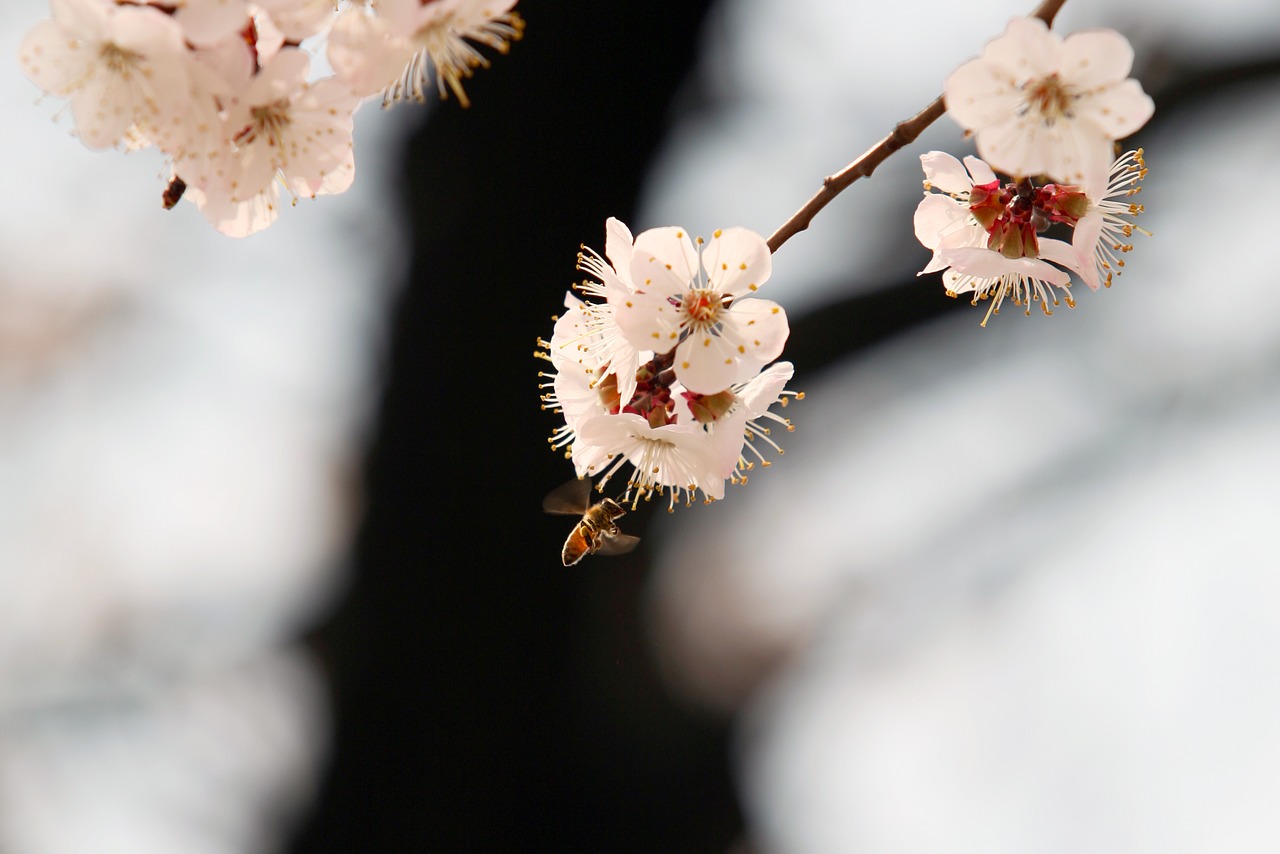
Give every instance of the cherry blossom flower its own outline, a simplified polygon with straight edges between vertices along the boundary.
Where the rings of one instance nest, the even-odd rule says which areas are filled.
[[[992,300],[983,327],[1008,297],[1029,314],[1033,303],[1038,302],[1046,314],[1062,302],[1073,308],[1069,273],[1050,262],[1068,266],[1075,263],[1076,254],[1071,245],[1056,239],[1040,237],[1039,232],[1054,222],[1073,224],[1084,211],[1084,194],[1054,184],[1037,187],[1028,180],[1002,185],[988,165],[978,158],[966,157],[964,164],[944,152],[930,152],[920,157],[925,174],[926,195],[917,208],[914,222],[917,239],[935,254],[919,275],[942,270],[948,296],[971,293],[975,305],[982,300]]]
[[[1112,160],[1112,143],[1143,127],[1155,107],[1136,79],[1128,78],[1134,54],[1126,38],[1111,30],[1091,30],[1074,33],[1064,40],[1037,18],[1014,18],[1003,35],[989,42],[980,56],[964,64],[949,76],[943,88],[947,107],[954,120],[975,134],[979,155],[1000,170],[1017,177],[1043,175],[1068,183],[1082,184],[1105,173]]]
[[[87,146],[98,150],[126,143],[133,147],[163,140],[182,111],[188,91],[187,58],[182,29],[168,14],[147,6],[114,6],[94,0],[51,0],[53,19],[40,22],[26,36],[18,54],[28,77],[45,92],[69,99],[78,137]]]
[[[160,200],[167,210],[186,197],[217,229],[231,236],[243,236],[263,229],[277,218],[282,188],[292,198],[344,192],[353,180],[352,114],[363,97],[383,92],[384,104],[410,97],[422,100],[431,73],[442,96],[451,93],[466,105],[463,81],[488,61],[479,50],[486,47],[503,52],[522,35],[524,23],[513,10],[516,0],[120,0],[50,0],[53,16],[30,30],[19,55],[28,76],[47,93],[69,99],[78,135],[90,148],[160,149],[170,174]],[[617,374],[625,391],[640,360],[616,333]],[[600,329],[613,329],[611,301],[606,297],[588,309]],[[319,58],[336,73],[323,79],[313,79],[311,58]]]
[[[226,121],[234,147],[215,179],[207,187],[188,190],[210,223],[230,236],[245,236],[266,227],[276,219],[281,185],[296,195],[312,196],[344,192],[353,181],[352,116],[358,100],[346,87],[331,78],[309,86],[307,82],[310,59],[304,51],[288,47],[281,50],[258,73],[229,109]]]
[[[771,255],[764,238],[742,227],[715,231],[710,242],[697,249],[681,227],[667,227],[648,230],[635,239],[629,275],[637,292],[618,306],[617,323],[634,347],[650,346],[655,352],[669,352],[674,346],[674,371],[690,391],[711,395],[751,377],[780,354],[789,332],[786,315],[774,301],[750,298],[771,274]]]
[[[700,254],[680,228],[653,229],[634,239],[624,223],[609,219],[604,257],[584,246],[577,267],[592,276],[575,287],[592,302],[566,294],[566,312],[558,318],[550,341],[539,340],[538,356],[550,362],[555,371],[540,374],[542,407],[562,414],[565,421],[548,440],[554,450],[565,449],[579,477],[600,477],[600,488],[630,465],[621,501],[634,502],[667,493],[671,509],[679,502],[690,503],[699,491],[707,501],[723,498],[726,482],[743,483],[757,460],[767,466],[762,446],[781,450],[770,437],[771,423],[791,424],[769,408],[798,394],[783,390],[793,371],[791,363],[778,363],[761,372],[761,365],[743,358],[722,369],[724,384],[695,391],[681,377],[690,364],[681,364],[681,307],[696,299],[718,307],[715,326],[693,332],[715,338],[737,335],[737,325],[772,341],[767,350],[775,355],[787,333],[785,316],[768,301],[734,297],[750,293],[770,275],[768,250],[759,236],[740,228],[720,231]],[[637,339],[622,325],[624,316],[643,317],[638,307],[649,300],[653,313],[675,315],[674,333],[655,339],[664,348],[641,349],[652,337]],[[691,373],[705,379],[713,370]]]
[[[579,357],[566,355],[565,336],[589,319],[585,303],[577,303],[557,323],[557,332],[539,355],[551,362],[557,371],[542,375],[543,408],[560,412],[566,421],[548,440],[554,449],[565,448],[579,478],[602,474],[601,487],[629,460],[636,470],[629,478],[623,500],[640,499],[654,493],[669,493],[670,507],[682,500],[687,504],[699,488],[709,500],[723,497],[725,479],[731,477],[744,440],[745,410],[728,418],[720,436],[692,416],[688,407],[678,405],[688,392],[674,379],[669,358],[650,359],[636,371],[633,394],[627,399],[619,398],[617,375],[588,367],[596,362],[589,338],[580,338],[572,349]],[[735,440],[731,460],[726,457]]]

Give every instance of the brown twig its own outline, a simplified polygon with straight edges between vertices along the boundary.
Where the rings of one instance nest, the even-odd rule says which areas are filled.
[[[809,201],[770,236],[767,242],[771,252],[776,252],[788,239],[807,228],[816,214],[858,178],[869,177],[878,166],[893,153],[915,141],[924,130],[946,112],[944,97],[940,95],[918,114],[907,120],[898,123],[890,134],[840,171],[825,178],[821,189]],[[1039,18],[1050,26],[1066,0],[1044,0],[1031,16]]]

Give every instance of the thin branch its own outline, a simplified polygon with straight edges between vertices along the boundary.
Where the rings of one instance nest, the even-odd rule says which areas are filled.
[[[859,178],[869,177],[878,166],[893,153],[915,141],[924,130],[946,112],[944,97],[940,95],[918,114],[897,124],[892,132],[865,153],[838,172],[825,178],[821,190],[770,236],[767,242],[771,252],[775,252],[791,237],[808,228],[814,216],[840,193]],[[1041,18],[1049,27],[1066,0],[1044,0],[1030,17]]]

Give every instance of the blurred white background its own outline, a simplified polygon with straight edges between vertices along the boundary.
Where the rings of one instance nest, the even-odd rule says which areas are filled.
[[[670,688],[690,703],[738,719],[739,777],[751,843],[764,852],[1271,852],[1280,842],[1280,737],[1278,550],[1269,523],[1280,511],[1280,315],[1271,246],[1278,219],[1263,182],[1280,149],[1280,92],[1272,81],[1222,88],[1213,102],[1158,117],[1141,137],[1150,167],[1141,238],[1118,285],[1050,318],[1008,312],[980,330],[980,310],[955,312],[816,373],[799,366],[807,400],[787,413],[798,423],[783,460],[717,505],[676,514],[645,540],[662,553],[648,598],[654,648]],[[190,205],[161,210],[162,165],[156,156],[91,153],[69,135],[14,64],[0,82],[6,141],[0,201],[0,850],[7,852],[237,853],[272,849],[315,787],[330,730],[319,671],[296,639],[341,593],[392,288],[403,272],[405,243],[386,200],[393,181],[389,149],[421,115],[409,110],[357,118],[358,179],[351,194],[287,209],[268,232],[236,243],[213,232]],[[1009,2],[853,4],[829,0],[724,0],[707,29],[700,81],[713,98],[673,127],[634,229],[677,222],[699,234],[733,224],[770,233],[832,173],[937,95],[945,75],[1026,8]],[[846,193],[778,253],[768,292],[796,317],[911,277],[928,255],[909,238],[923,150],[967,151],[958,129],[947,119]],[[1069,1],[1057,29],[1114,26],[1131,38],[1149,91],[1179,72],[1276,58],[1280,7],[1270,0],[1226,3]],[[45,3],[0,7],[0,38],[9,57]]]
[[[403,242],[386,204],[386,140],[403,134],[407,113],[358,124],[361,181],[340,203],[303,202],[262,235],[236,243],[214,232],[191,204],[161,210],[165,166],[153,150],[127,155],[89,151],[69,134],[70,116],[53,124],[61,103],[46,99],[16,68],[17,47],[26,31],[49,12],[46,3],[23,2],[0,8],[0,54],[11,58],[0,84],[6,143],[0,174],[0,673],[0,850],[7,852],[221,853],[272,850],[315,787],[329,728],[317,668],[295,639],[335,597],[360,501],[358,470],[390,294],[400,268]]]

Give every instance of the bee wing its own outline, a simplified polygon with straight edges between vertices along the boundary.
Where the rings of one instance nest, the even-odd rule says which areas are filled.
[[[542,506],[545,512],[553,514],[568,515],[582,515],[588,508],[590,503],[591,479],[573,479],[559,486],[550,492],[543,500]]]
[[[602,541],[594,553],[604,556],[624,554],[635,549],[640,541],[638,536],[623,534],[617,534]]]

